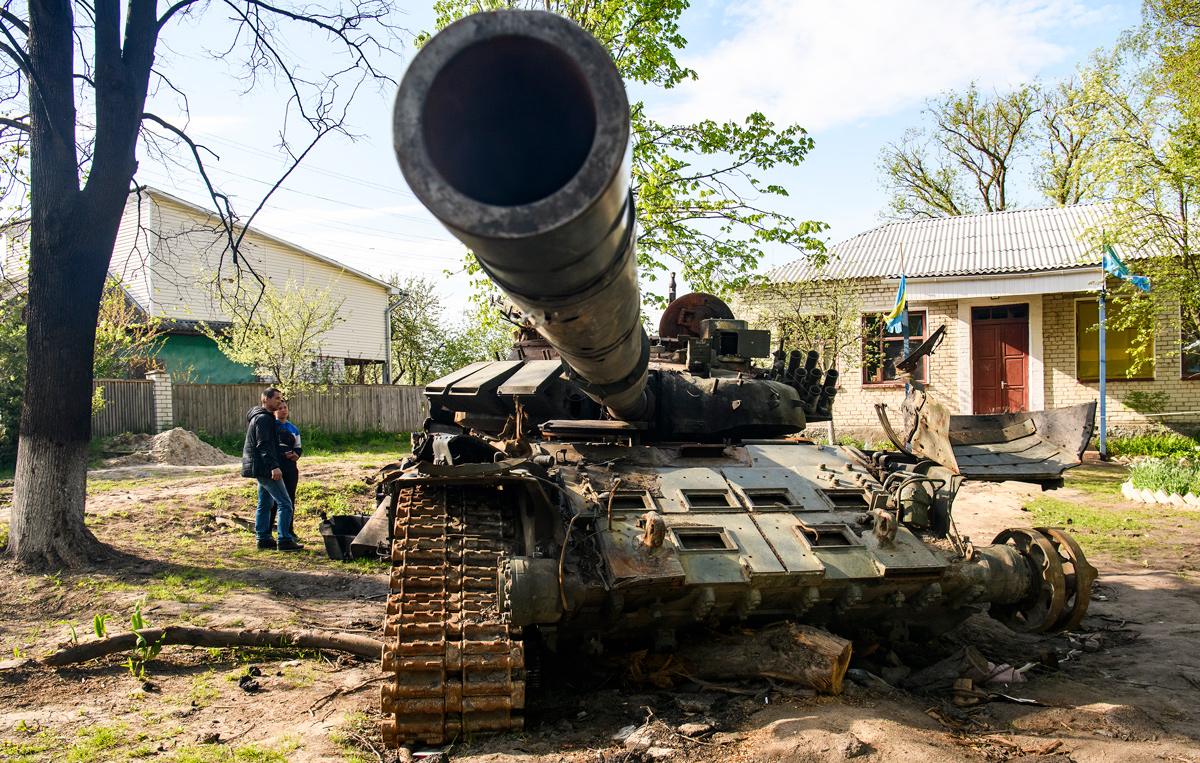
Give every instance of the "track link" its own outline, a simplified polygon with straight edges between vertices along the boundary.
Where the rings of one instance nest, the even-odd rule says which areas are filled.
[[[416,743],[441,744],[469,734],[522,729],[525,692],[523,645],[515,638],[499,600],[498,569],[500,558],[512,552],[512,525],[505,520],[505,495],[489,485],[411,484],[397,483],[393,487],[396,504],[391,580],[384,630],[383,670],[395,676],[382,687],[383,740],[390,747]]]

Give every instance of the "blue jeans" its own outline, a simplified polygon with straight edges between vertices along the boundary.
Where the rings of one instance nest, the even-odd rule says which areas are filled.
[[[283,481],[258,478],[258,500],[255,518],[255,529],[259,541],[271,541],[271,513],[272,501],[278,506],[277,523],[279,540],[295,540],[294,536],[288,538],[285,534],[292,525],[293,505]]]

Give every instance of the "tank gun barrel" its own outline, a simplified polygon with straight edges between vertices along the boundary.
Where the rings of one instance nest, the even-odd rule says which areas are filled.
[[[394,108],[394,143],[401,170],[417,197],[453,235],[469,247],[484,271],[561,356],[584,391],[621,419],[636,420],[647,418],[652,409],[646,386],[649,342],[642,326],[634,247],[635,215],[625,157],[629,139],[629,108],[624,85],[606,50],[589,34],[569,20],[541,11],[504,11],[471,15],[447,27],[422,47],[403,78]]]

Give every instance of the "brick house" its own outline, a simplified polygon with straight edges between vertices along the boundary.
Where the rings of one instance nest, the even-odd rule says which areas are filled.
[[[834,413],[839,429],[878,434],[874,403],[883,401],[895,410],[902,395],[893,364],[902,354],[902,336],[888,333],[878,318],[893,306],[903,255],[909,303],[911,348],[942,325],[947,330],[941,347],[920,373],[953,413],[984,413],[1061,407],[1098,399],[1098,289],[1102,275],[1099,250],[1091,241],[1108,216],[1105,205],[1078,205],[886,223],[836,245],[823,269],[801,259],[768,272],[768,283],[795,285],[788,299],[804,300],[810,294],[819,313],[821,285],[835,280],[855,296],[862,315],[862,352],[842,370]],[[1141,429],[1158,420],[1174,425],[1200,423],[1200,415],[1160,417],[1153,414],[1200,411],[1200,355],[1181,351],[1179,315],[1163,314],[1156,332],[1153,369],[1144,367],[1131,377],[1130,348],[1135,332],[1107,331],[1109,429]],[[742,294],[743,310],[764,327],[770,323],[770,299],[780,299],[778,290],[767,287]],[[1127,262],[1149,254],[1116,247],[1118,255]]]

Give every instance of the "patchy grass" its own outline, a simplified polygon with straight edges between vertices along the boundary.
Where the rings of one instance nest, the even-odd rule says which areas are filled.
[[[190,603],[201,599],[224,595],[235,589],[244,589],[248,587],[245,583],[220,576],[213,571],[189,568],[156,578],[148,583],[145,590],[149,600],[169,600],[184,603]]]
[[[89,478],[87,482],[87,493],[93,495],[108,492],[127,491],[142,487],[162,484],[163,478],[146,478],[115,479]]]
[[[50,731],[28,726],[23,721],[18,723],[13,732],[16,736],[10,739],[0,739],[0,760],[9,761],[13,763],[33,763],[46,759],[45,754],[62,749],[62,740]]]
[[[1197,439],[1173,432],[1159,432],[1110,439],[1107,444],[1110,455],[1131,457],[1136,456],[1171,457],[1179,457],[1197,454],[1200,449],[1200,443]]]
[[[87,726],[79,730],[75,743],[66,751],[65,760],[69,763],[90,763],[94,761],[125,757],[106,754],[118,748],[129,746],[131,741],[125,724],[114,724],[112,725]]]
[[[1150,459],[1134,464],[1130,469],[1130,479],[1135,487],[1153,490],[1161,490],[1167,494],[1185,495],[1189,493],[1200,494],[1200,465],[1183,460],[1169,459]]]
[[[74,581],[75,587],[99,594],[112,593],[142,593],[147,601],[173,601],[181,603],[192,603],[222,596],[234,590],[248,589],[249,585],[241,581],[222,576],[219,571],[196,568],[185,568],[178,571],[152,577],[143,581],[133,581],[119,578],[91,575],[80,577]]]
[[[1128,471],[1125,467],[1114,465],[1085,465],[1070,470],[1066,473],[1064,486],[1095,495],[1119,495],[1122,482],[1127,478]]]
[[[373,487],[360,480],[343,480],[332,482],[305,480],[301,474],[296,497],[296,519],[317,518],[323,512],[330,515],[341,514],[368,513],[373,509],[372,502]],[[256,483],[237,487],[220,487],[207,492],[203,498],[215,512],[244,513],[253,512],[257,502],[258,489]]]
[[[360,739],[368,739],[376,730],[376,726],[366,714],[361,712],[356,712],[348,715],[342,724],[330,732],[330,740],[338,747],[343,759],[347,763],[370,763],[377,759],[375,753],[367,748]]]
[[[7,522],[0,522],[0,550],[3,550],[7,548],[9,537],[9,526]]]
[[[297,749],[299,745],[298,741],[286,739],[273,749],[254,744],[250,744],[233,747],[222,744],[195,744],[180,746],[166,759],[174,763],[287,763],[289,754]]]
[[[220,696],[220,692],[212,683],[215,673],[212,669],[194,677],[188,693],[189,698],[195,707],[206,707]]]
[[[1105,505],[1088,505],[1043,495],[1035,498],[1024,507],[1032,514],[1031,525],[1061,527],[1070,531],[1088,555],[1101,554],[1117,559],[1140,560],[1150,549],[1161,546],[1165,548],[1173,544],[1178,528],[1200,529],[1200,519],[1195,512],[1172,510],[1168,507],[1128,508],[1128,504]]]
[[[411,449],[409,433],[368,432],[358,433],[329,433],[313,428],[304,428],[302,423],[298,423],[302,430],[304,450],[304,458],[338,456],[340,460],[357,455],[380,454],[404,454]],[[203,440],[230,455],[240,456],[242,452],[243,434],[223,435],[210,435],[201,432],[197,435]]]

